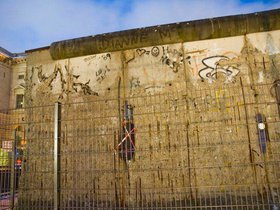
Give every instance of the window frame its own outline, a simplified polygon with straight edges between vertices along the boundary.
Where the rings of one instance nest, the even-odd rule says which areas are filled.
[[[22,94],[16,94],[16,109],[22,109],[23,108],[24,100],[24,95]]]

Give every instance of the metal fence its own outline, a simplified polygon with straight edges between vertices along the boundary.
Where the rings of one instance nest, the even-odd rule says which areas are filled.
[[[21,167],[23,156],[23,151],[25,147],[26,141],[25,143],[24,131],[20,125],[20,121],[23,120],[18,117],[23,116],[19,110],[14,110],[14,112],[8,112],[8,111],[0,113],[0,135],[1,139],[0,154],[0,208],[4,210],[5,209],[10,209],[10,207],[14,206],[16,199],[16,195],[18,192],[19,182],[19,178],[21,174]]]
[[[21,164],[21,173],[18,192],[14,181],[8,194],[11,202],[7,204],[1,203],[1,208],[28,209],[274,209],[279,209],[280,195],[280,135],[279,104],[277,84],[245,85],[241,82],[221,88],[203,89],[190,89],[175,92],[148,94],[125,97],[116,92],[116,97],[99,98],[93,101],[27,108],[20,110],[10,110],[7,114],[11,119],[1,123],[1,129],[6,129],[1,138],[12,142],[9,169],[15,174],[17,159]],[[22,147],[23,156],[18,158],[16,154],[18,147]],[[10,180],[16,180],[15,175]],[[18,143],[19,139],[24,142]]]

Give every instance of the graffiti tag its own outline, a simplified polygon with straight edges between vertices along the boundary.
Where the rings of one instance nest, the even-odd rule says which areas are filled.
[[[84,62],[87,62],[97,57],[95,56],[97,55],[91,55],[91,56],[84,58]]]
[[[99,69],[96,73],[96,79],[97,77],[96,81],[100,83],[106,78],[107,74],[107,72],[111,71],[110,70],[106,65],[104,69]]]
[[[130,88],[132,89],[140,86],[140,82],[139,77],[132,77],[130,81]]]
[[[174,73],[176,73],[178,72],[180,67],[183,63],[183,54],[177,50],[176,49],[172,50],[171,50],[167,48],[166,50],[163,46],[163,54],[160,60],[161,60],[162,63],[167,65],[168,66],[172,69]]]
[[[110,53],[105,54],[107,55],[102,55],[103,60],[107,60],[108,58],[108,60],[112,58],[111,57]]]
[[[159,48],[155,46],[155,48],[154,46],[151,50],[151,54],[152,56],[157,57],[158,56],[160,52]]]
[[[136,49],[136,53],[140,56],[143,56],[141,55],[145,54],[149,55],[150,53],[151,52],[144,49]]]
[[[159,55],[160,51],[158,47],[155,46],[150,49],[152,50],[147,50],[142,48],[136,49],[136,53],[140,56],[145,55],[143,54],[149,55],[151,54],[152,56],[157,57]]]
[[[235,66],[231,64],[227,64],[223,62],[225,62],[230,60],[227,56],[219,55],[218,56],[214,56],[208,57],[203,59],[202,62],[205,67],[199,71],[199,76],[204,80],[208,80],[209,83],[211,83],[217,79],[217,73],[223,73],[225,76],[225,83],[233,82],[235,78],[235,76],[239,73],[239,69]]]

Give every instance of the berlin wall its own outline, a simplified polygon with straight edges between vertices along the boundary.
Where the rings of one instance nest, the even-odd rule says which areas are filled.
[[[268,122],[279,122],[278,105],[267,103],[275,100],[275,94],[271,94],[272,83],[280,79],[280,11],[276,10],[270,12],[189,22],[144,28],[53,43],[50,48],[43,48],[27,52],[27,64],[25,101],[27,106],[43,106],[52,104],[58,101],[62,103],[62,149],[61,164],[62,202],[91,197],[104,201],[112,194],[112,202],[151,202],[158,200],[173,201],[203,195],[209,191],[221,192],[228,190],[232,186],[257,186],[256,190],[262,191],[267,185],[267,178],[279,188],[279,164],[266,170],[255,163],[262,161],[262,155],[258,142],[256,115],[260,113],[265,116]],[[53,140],[53,113],[49,107],[43,115],[27,111],[26,121],[44,120],[50,123],[46,125],[31,124],[27,135],[30,153],[26,163],[26,170],[21,183],[23,188],[35,190],[25,195],[21,194],[23,200],[31,197],[34,202],[43,198],[47,203],[53,200],[53,166],[52,162]],[[123,106],[126,100],[134,108],[135,141],[135,154],[129,165],[121,159],[115,149],[121,141]],[[279,139],[279,123],[270,123],[269,130],[271,140],[269,150],[273,154],[280,150]],[[272,161],[279,160],[279,156],[268,154],[265,160]],[[208,147],[225,143],[224,147]],[[34,191],[49,188],[38,194]],[[154,196],[146,196],[152,192],[157,192]],[[74,151],[87,154],[75,155]],[[166,191],[172,191],[174,195],[170,196]],[[48,158],[39,154],[49,154]],[[212,166],[222,165],[220,169]],[[248,163],[248,167],[241,166]]]

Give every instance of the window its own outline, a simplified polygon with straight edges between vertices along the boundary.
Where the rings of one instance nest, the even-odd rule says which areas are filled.
[[[24,99],[23,94],[19,94],[17,95],[16,96],[16,108],[18,109],[23,108],[23,97]]]
[[[18,75],[18,78],[19,80],[24,79],[24,75],[23,74],[19,74],[21,75]]]

